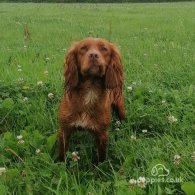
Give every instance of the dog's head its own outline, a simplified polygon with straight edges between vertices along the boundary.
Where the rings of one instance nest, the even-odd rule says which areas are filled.
[[[76,88],[80,81],[80,77],[89,79],[100,78],[104,79],[105,84],[105,88],[112,89],[122,87],[122,78],[123,80],[122,71],[122,67],[120,53],[115,45],[103,39],[97,38],[88,38],[76,43],[71,47],[67,55],[65,62],[65,84],[68,89]]]

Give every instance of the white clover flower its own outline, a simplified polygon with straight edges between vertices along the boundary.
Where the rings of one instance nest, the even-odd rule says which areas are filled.
[[[24,48],[27,48],[26,44],[25,46],[24,44]]]
[[[170,123],[174,123],[178,121],[178,119],[176,117],[172,116],[168,116],[168,119]]]
[[[51,59],[48,57],[46,57],[46,61],[49,61]]]
[[[133,87],[132,86],[128,86],[127,88],[129,92],[130,90],[130,93],[133,89]]]
[[[77,161],[80,160],[80,156],[79,158],[78,153],[79,152],[75,151],[72,153],[72,159],[73,161]]]
[[[26,101],[28,101],[28,97],[24,97],[23,99],[24,103]]]
[[[132,187],[136,185],[137,181],[134,179],[130,179],[129,182],[130,187]]]
[[[24,140],[20,139],[18,142],[18,144],[23,144],[24,142]]]
[[[181,156],[177,154],[177,155],[174,156],[174,160],[175,160],[181,159]]]
[[[22,72],[22,69],[20,68],[18,68],[18,72]]]
[[[121,123],[120,121],[116,121],[115,125],[116,127],[120,127]]]
[[[135,82],[132,82],[133,85],[137,85],[137,82],[133,81]]]
[[[2,174],[6,173],[6,168],[4,167],[0,167],[0,175],[4,175]]]
[[[65,51],[68,49],[64,48],[61,50]]]
[[[46,75],[48,75],[48,70],[45,70],[44,73]]]
[[[135,141],[136,140],[136,136],[135,135],[131,135],[130,139],[131,137],[131,141]]]
[[[147,129],[143,129],[142,132],[143,133],[147,133]]]
[[[21,68],[21,65],[17,65],[18,68]]]
[[[181,160],[181,156],[177,154],[177,155],[174,156],[174,163],[175,165],[179,165]]]
[[[166,100],[162,100],[162,104],[165,104],[166,102]]]
[[[195,162],[195,152],[193,152],[191,158],[193,159],[191,160]]]
[[[37,81],[37,85],[39,86],[43,86],[43,81]]]
[[[35,153],[38,154],[42,151],[40,149],[36,149]]]
[[[51,100],[54,98],[54,94],[53,93],[49,93],[48,96]]]
[[[20,140],[24,137],[22,135],[18,135],[17,138],[19,140]]]
[[[24,79],[23,78],[19,78],[18,81],[18,82],[22,84],[23,82],[24,84]]]
[[[120,131],[120,128],[115,128],[116,131]]]
[[[137,181],[137,185],[141,188],[145,188],[146,186],[146,181],[145,177],[139,177]]]

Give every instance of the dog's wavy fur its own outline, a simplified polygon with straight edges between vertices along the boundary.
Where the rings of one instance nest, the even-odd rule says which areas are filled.
[[[64,162],[65,158],[65,154],[68,148],[68,142],[73,131],[78,128],[85,129],[93,133],[96,137],[98,149],[98,161],[104,161],[106,154],[106,147],[108,140],[108,134],[107,130],[111,120],[111,111],[113,106],[115,107],[120,120],[125,119],[124,100],[122,88],[123,86],[123,70],[120,53],[115,45],[103,39],[97,38],[87,38],[72,45],[66,57],[64,65],[65,89],[63,97],[60,105],[59,118],[59,125],[60,127],[58,132],[59,152],[59,159]]]

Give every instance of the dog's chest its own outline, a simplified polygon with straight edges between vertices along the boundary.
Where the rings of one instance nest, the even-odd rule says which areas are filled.
[[[80,104],[82,105],[80,113],[76,114],[76,116],[74,122],[71,123],[71,126],[76,127],[80,127],[85,128],[94,129],[96,128],[96,124],[94,120],[95,118],[96,109],[94,105],[97,105],[98,103],[98,97],[97,93],[94,92],[96,91],[90,90],[82,97]]]
[[[98,97],[96,93],[92,90],[89,90],[84,97],[84,104],[87,105],[91,105],[95,103],[97,101]]]

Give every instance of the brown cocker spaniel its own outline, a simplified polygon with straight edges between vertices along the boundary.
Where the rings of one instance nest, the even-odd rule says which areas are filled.
[[[59,118],[59,123],[60,127],[58,132],[59,152],[59,157],[61,161],[64,161],[66,152],[68,148],[68,143],[71,135],[75,129],[85,129],[94,134],[96,138],[98,147],[98,162],[103,161],[106,155],[106,148],[108,140],[108,134],[107,130],[111,120],[111,111],[113,106],[115,107],[119,118],[121,120],[125,118],[124,99],[122,90],[123,82],[123,73],[121,59],[119,51],[115,45],[101,38],[87,38],[74,44],[70,49],[66,57],[64,66],[65,72],[64,71],[65,81],[65,91],[60,105]]]

